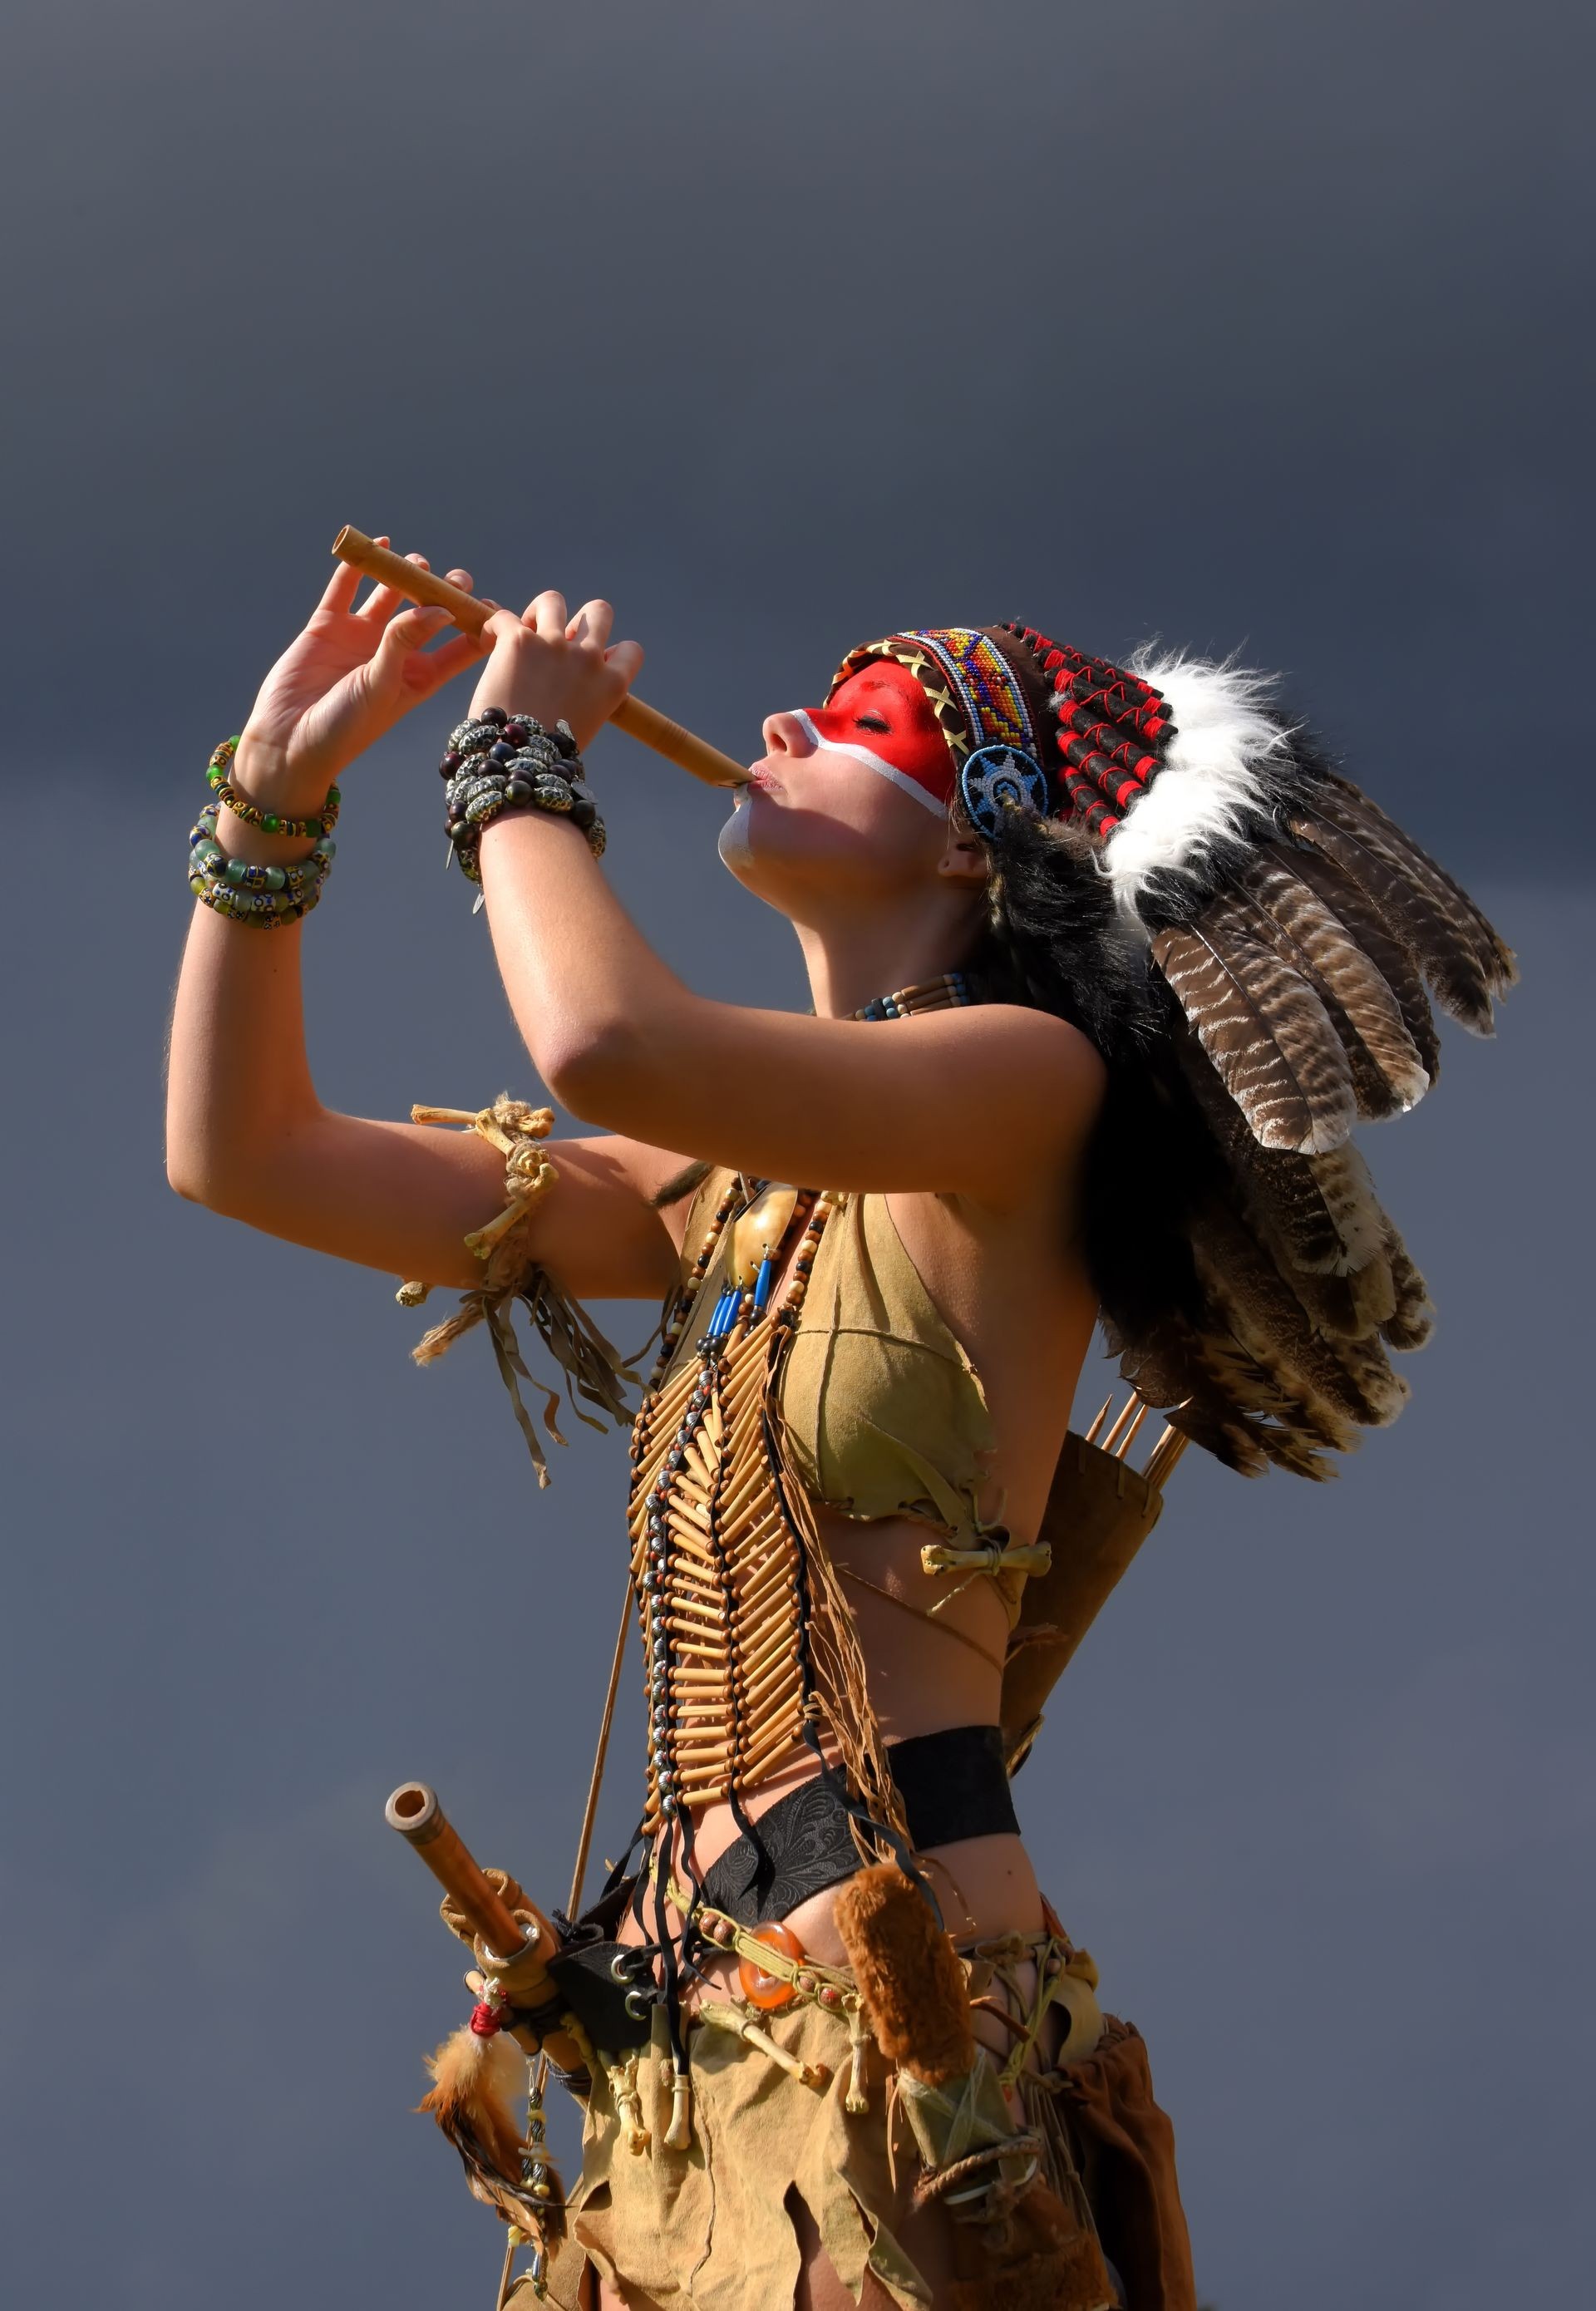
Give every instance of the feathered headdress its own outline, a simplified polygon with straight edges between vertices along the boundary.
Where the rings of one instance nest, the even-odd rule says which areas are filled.
[[[1033,1000],[1050,1001],[1093,1032],[1111,1062],[1111,1097],[1096,1154],[1091,1239],[1105,1328],[1124,1376],[1179,1429],[1249,1474],[1270,1462],[1312,1476],[1329,1474],[1323,1453],[1392,1418],[1408,1394],[1386,1352],[1421,1346],[1432,1323],[1426,1292],[1350,1140],[1355,1123],[1404,1112],[1436,1078],[1440,1051],[1429,999],[1478,1034],[1493,1032],[1493,999],[1515,979],[1513,955],[1465,893],[1278,710],[1271,679],[1234,666],[1144,649],[1124,668],[1015,625],[907,631],[860,647],[840,667],[833,690],[875,658],[912,672],[949,742],[949,793],[991,852],[994,939]],[[1129,1197],[1129,1182],[1152,1171],[1158,1194]]]

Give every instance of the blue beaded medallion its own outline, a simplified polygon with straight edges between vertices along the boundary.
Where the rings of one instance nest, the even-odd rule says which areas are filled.
[[[972,752],[960,767],[959,782],[961,796],[967,816],[981,833],[992,838],[999,833],[1006,810],[1020,807],[1043,817],[1049,811],[1050,797],[1046,774],[1032,756],[1016,747],[992,744]]]

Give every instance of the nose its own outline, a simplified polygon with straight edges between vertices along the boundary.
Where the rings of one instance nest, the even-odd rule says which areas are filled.
[[[763,735],[768,757],[791,756],[798,758],[807,757],[815,751],[814,734],[806,715],[795,711],[784,711],[767,716],[763,726]]]

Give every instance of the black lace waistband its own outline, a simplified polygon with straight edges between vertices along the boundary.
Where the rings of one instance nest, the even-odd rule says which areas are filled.
[[[776,1801],[702,1873],[701,1900],[749,1929],[783,1917],[807,1900],[850,1877],[861,1866],[846,1804],[829,1775],[807,1781]],[[966,1725],[890,1745],[885,1755],[903,1799],[911,1846],[920,1851],[974,1836],[1017,1833],[1000,1728]],[[658,1991],[653,1980],[656,1945],[621,1946],[614,1938],[621,1919],[643,1881],[616,1877],[601,1899],[577,1922],[558,1918],[566,1947],[548,1968],[559,1992],[598,2046],[618,2052],[647,2042]]]
[[[702,1879],[705,1901],[749,1928],[781,1917],[852,1874],[860,1865],[845,1809],[827,1779],[817,1778],[800,1784],[772,1806],[708,1868]],[[903,1802],[911,1844],[919,1851],[979,1836],[1017,1833],[1000,1728],[966,1725],[890,1745],[886,1758]]]

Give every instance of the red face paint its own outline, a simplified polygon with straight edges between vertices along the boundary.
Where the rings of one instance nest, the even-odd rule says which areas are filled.
[[[822,746],[848,751],[902,784],[907,781],[932,807],[945,807],[954,792],[955,771],[951,749],[920,685],[909,669],[885,659],[869,663],[838,686],[827,707],[806,710],[806,718]]]

